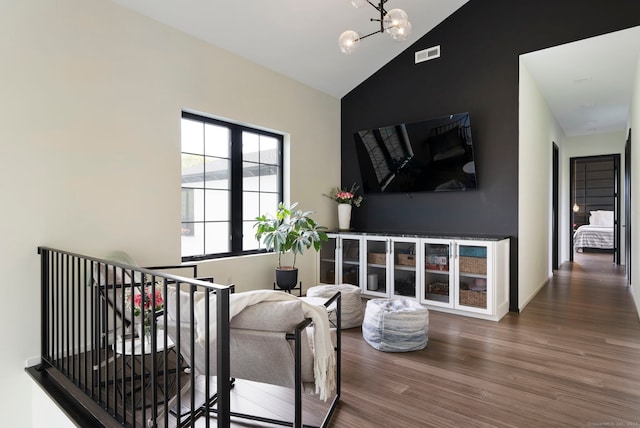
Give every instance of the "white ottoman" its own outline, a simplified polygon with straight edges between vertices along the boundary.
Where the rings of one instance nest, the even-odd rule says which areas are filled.
[[[427,346],[428,338],[428,310],[417,302],[406,298],[395,298],[391,299],[372,299],[367,302],[363,324],[363,339],[377,350],[388,352],[405,352],[423,349]]]
[[[347,329],[361,326],[363,318],[363,305],[361,297],[361,289],[356,286],[348,284],[338,284],[334,285],[328,284],[315,286],[308,289],[306,295],[308,297],[319,297],[328,299],[334,295],[339,291],[341,292],[341,329]],[[331,321],[335,322],[335,312],[331,315]]]

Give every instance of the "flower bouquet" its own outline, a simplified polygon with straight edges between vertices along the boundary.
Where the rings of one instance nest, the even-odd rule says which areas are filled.
[[[354,183],[348,190],[336,187],[328,194],[322,194],[325,196],[335,201],[340,204],[346,204],[353,205],[359,207],[363,200],[363,196],[356,196],[356,193],[359,188],[359,186]]]
[[[156,288],[154,294],[151,286],[145,286],[142,293],[135,291],[132,296],[132,287],[125,288],[125,299],[127,308],[130,312],[133,308],[133,313],[135,317],[142,315],[143,334],[139,334],[139,336],[144,335],[145,338],[149,338],[151,333],[151,318],[153,313],[163,308],[164,302],[160,288]]]

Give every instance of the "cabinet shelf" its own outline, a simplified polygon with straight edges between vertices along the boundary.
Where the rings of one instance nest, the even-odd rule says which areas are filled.
[[[399,271],[405,271],[414,272],[416,271],[416,267],[415,266],[401,265],[395,265],[394,268]]]
[[[488,275],[484,274],[470,273],[459,272],[459,276],[462,277],[477,278],[481,278],[486,279]]]
[[[367,266],[382,269],[386,269],[386,265],[381,264],[369,263],[368,262]]]
[[[433,274],[437,274],[446,275],[446,276],[450,275],[450,271],[446,270],[441,270],[425,269],[425,272],[428,273]]]

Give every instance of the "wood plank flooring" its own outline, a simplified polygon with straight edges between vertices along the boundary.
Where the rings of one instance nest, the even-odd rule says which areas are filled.
[[[640,426],[640,323],[625,282],[623,268],[611,263],[609,255],[579,255],[574,263],[564,263],[550,281],[521,314],[509,314],[498,323],[430,311],[429,345],[424,351],[396,354],[378,352],[363,341],[360,329],[345,330],[343,336],[343,377],[341,402],[332,420],[332,426],[349,428],[378,427],[559,427]]]

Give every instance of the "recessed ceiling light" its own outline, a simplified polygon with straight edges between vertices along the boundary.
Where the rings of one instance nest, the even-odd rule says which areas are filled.
[[[588,82],[592,80],[592,78],[590,77],[583,77],[585,78],[576,79],[574,80],[574,84],[580,84]]]

